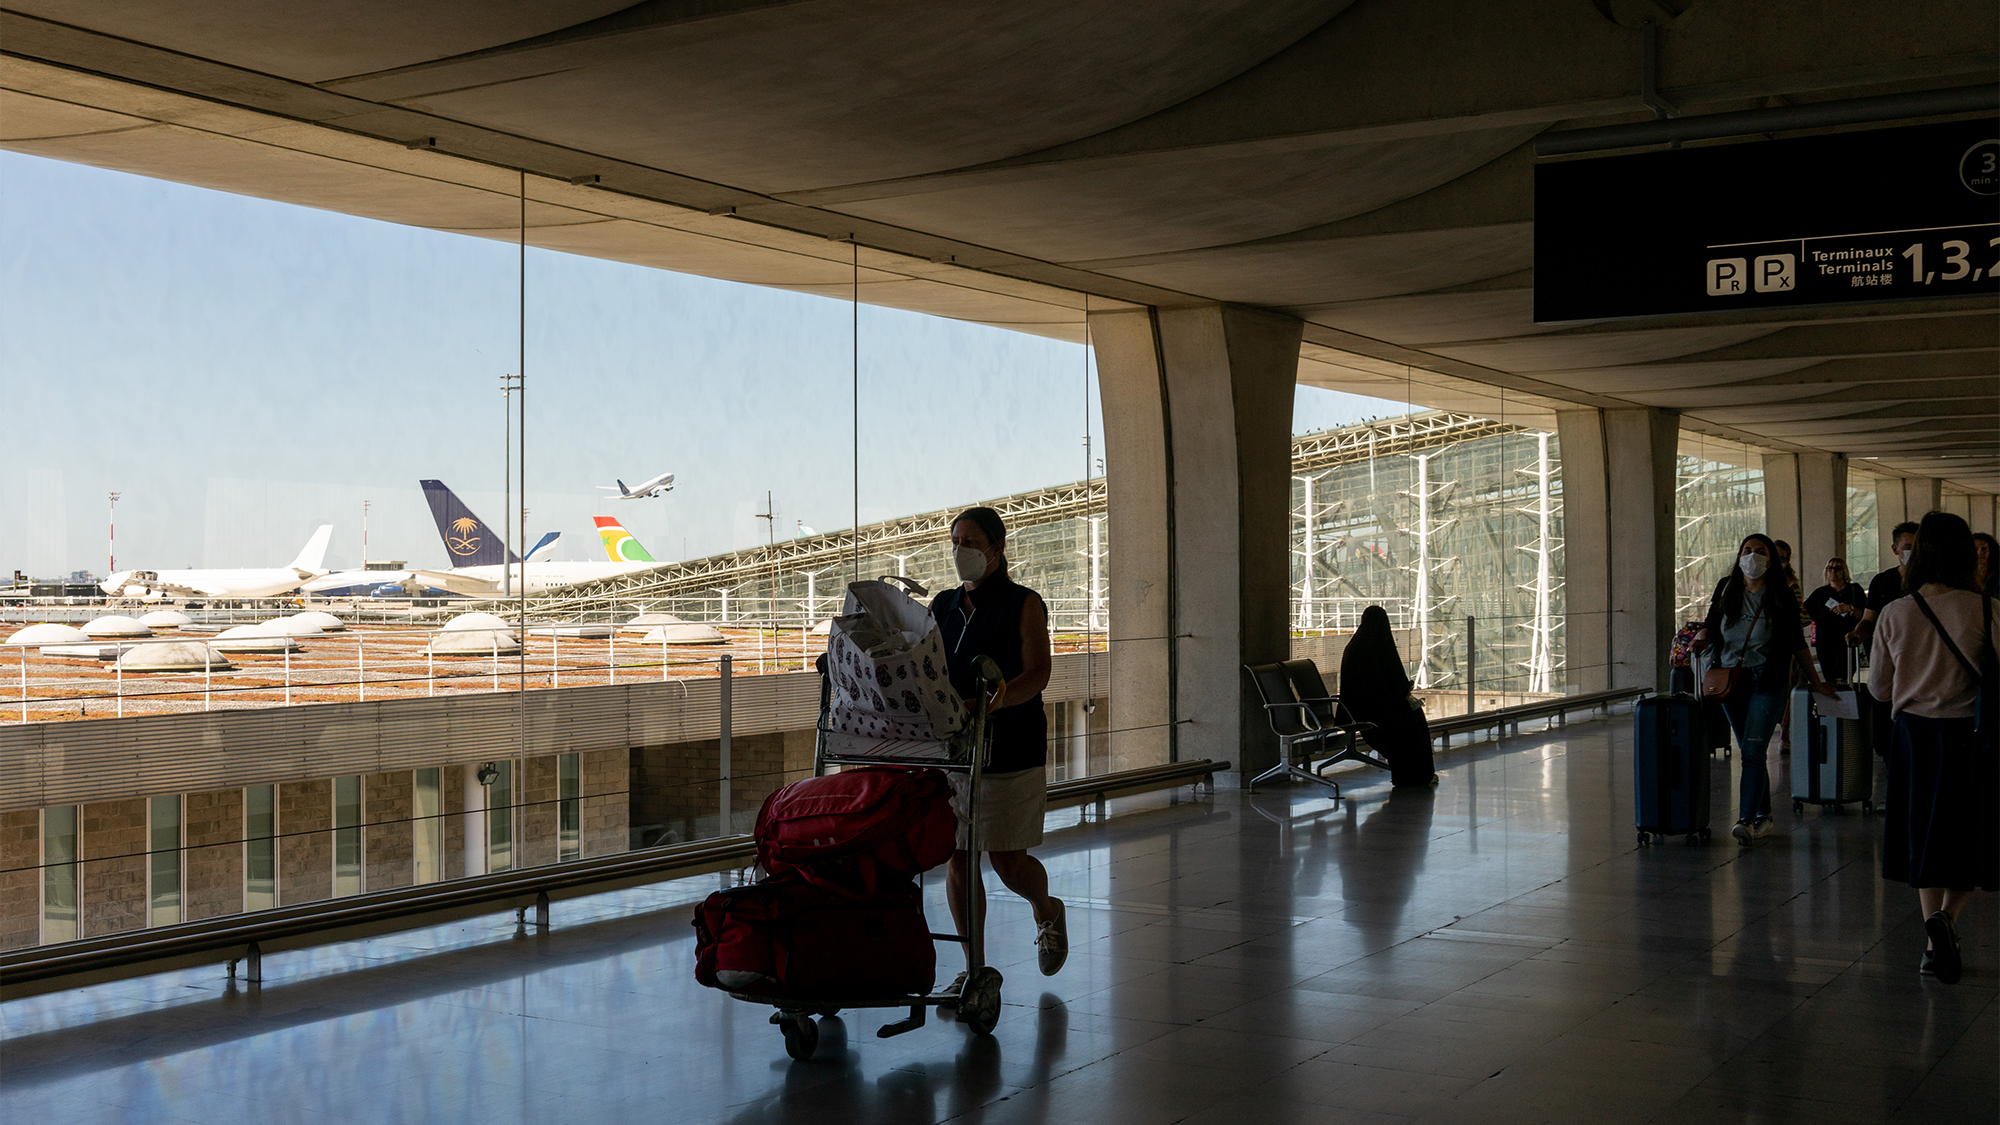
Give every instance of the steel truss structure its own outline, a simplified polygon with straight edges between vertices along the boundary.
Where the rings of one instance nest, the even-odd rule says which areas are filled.
[[[1399,628],[1409,628],[1423,606],[1425,656],[1417,671],[1421,682],[1442,687],[1462,684],[1464,616],[1479,615],[1479,682],[1499,690],[1545,690],[1561,661],[1559,566],[1561,477],[1552,454],[1553,437],[1471,415],[1429,411],[1303,436],[1293,440],[1293,622],[1301,631],[1352,630],[1366,604],[1384,604]],[[555,592],[532,600],[531,613],[539,619],[623,615],[644,609],[726,624],[768,624],[794,630],[837,613],[845,582],[856,572],[857,536],[844,530],[713,556]],[[1009,559],[1017,580],[1044,593],[1057,631],[1102,633],[1107,628],[1109,548],[1102,477],[1017,494],[990,502],[1010,524]],[[866,525],[858,533],[859,574],[864,577],[908,575],[934,590],[953,580],[947,542],[952,508]]]
[[[1353,630],[1367,605],[1383,605],[1396,627],[1413,631],[1419,639],[1404,656],[1419,687],[1457,689],[1466,685],[1468,672],[1481,689],[1497,692],[1561,691],[1561,478],[1555,435],[1480,419],[1420,415],[1321,435],[1307,440],[1345,453],[1294,468],[1293,619],[1300,629]],[[1476,653],[1468,653],[1465,623],[1475,616]]]

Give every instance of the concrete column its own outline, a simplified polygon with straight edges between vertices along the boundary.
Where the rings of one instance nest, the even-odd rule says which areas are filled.
[[[1666,690],[1667,650],[1675,627],[1673,579],[1678,418],[1674,412],[1643,409],[1559,411],[1558,426],[1563,458],[1567,683],[1580,692],[1631,686]]]
[[[1176,758],[1221,758],[1254,772],[1276,761],[1275,741],[1240,666],[1289,656],[1290,427],[1301,323],[1288,317],[1227,306],[1207,305],[1190,308],[1117,311],[1090,317],[1104,397],[1111,551],[1111,725],[1113,770]]]
[[[2000,497],[1984,495],[1973,495],[1971,499],[1971,511],[1969,522],[1973,531],[1991,535],[1996,533],[1996,523],[2000,523]]]
[[[1877,494],[1879,549],[1878,570],[1899,565],[1892,546],[1894,526],[1902,522],[1919,522],[1924,514],[1939,507],[1941,500],[1941,480],[1934,478],[1918,478],[1900,479],[1888,477],[1877,477]]]
[[[1792,545],[1796,553],[1801,540],[1800,469],[1799,458],[1796,454],[1779,453],[1764,455],[1762,459],[1765,517],[1763,531],[1774,539],[1783,540]]]
[[[1795,566],[1808,590],[1817,585],[1826,559],[1845,554],[1848,470],[1846,457],[1836,454],[1810,453],[1806,454],[1770,454],[1763,457],[1766,518],[1765,533],[1792,544]]]

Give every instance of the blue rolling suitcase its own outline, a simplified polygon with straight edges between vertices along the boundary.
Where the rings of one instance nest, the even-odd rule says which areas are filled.
[[[1683,835],[1690,843],[1709,837],[1711,758],[1705,743],[1701,702],[1690,694],[1648,696],[1635,704],[1635,816],[1639,845],[1670,835]]]

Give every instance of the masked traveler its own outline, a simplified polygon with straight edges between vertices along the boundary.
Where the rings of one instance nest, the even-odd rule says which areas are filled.
[[[1064,964],[1068,948],[1064,903],[1049,895],[1046,868],[1027,850],[1042,843],[1046,796],[1047,720],[1041,693],[1049,681],[1052,660],[1046,607],[1038,594],[1012,581],[1005,556],[1006,528],[998,512],[988,506],[962,512],[951,525],[954,567],[962,585],[939,594],[931,608],[941,632],[952,682],[970,706],[985,706],[992,747],[979,792],[979,841],[1002,884],[1030,903],[1037,928],[1035,942],[1039,971],[1052,976]],[[948,897],[959,934],[983,933],[984,893],[980,865],[968,861],[964,820],[970,775],[953,773],[954,805],[960,814],[959,845],[947,865]],[[972,663],[983,654],[999,664],[1003,680],[993,695],[980,701]],[[979,918],[963,918],[966,880],[971,879]]]
[[[1720,696],[1741,753],[1739,816],[1731,835],[1744,847],[1773,831],[1767,751],[1780,716],[1789,706],[1789,687],[1794,670],[1819,693],[1832,695],[1809,658],[1796,600],[1776,565],[1774,542],[1759,533],[1744,538],[1731,573],[1716,586],[1704,626],[1694,642],[1699,649],[1716,648],[1710,668],[1703,678],[1704,695]]]
[[[1959,516],[1933,511],[1923,518],[1907,573],[1910,595],[1886,605],[1877,623],[1871,681],[1893,714],[1894,736],[1888,754],[1888,798],[1884,808],[1883,878],[1916,887],[1928,942],[1919,970],[1945,983],[1957,983],[1963,968],[1956,922],[1974,889],[2000,890],[2000,782],[1993,731],[1976,730],[1981,669],[1993,667],[1993,621],[2000,616],[2000,602],[1974,590],[1974,549],[1969,527]]]

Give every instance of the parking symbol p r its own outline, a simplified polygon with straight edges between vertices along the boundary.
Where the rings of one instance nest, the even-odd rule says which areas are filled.
[[[1726,258],[1707,261],[1706,267],[1707,294],[1712,297],[1744,295],[1747,291],[1748,274],[1746,258]]]

